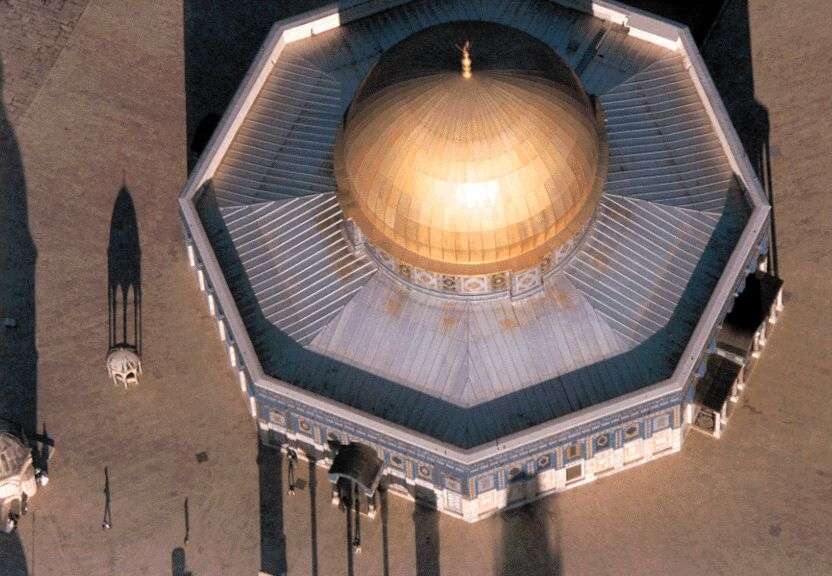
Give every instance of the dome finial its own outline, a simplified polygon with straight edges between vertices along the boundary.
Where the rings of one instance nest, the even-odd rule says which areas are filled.
[[[472,78],[472,62],[469,51],[470,47],[470,41],[466,40],[466,41],[461,49],[462,55],[461,63],[462,67],[462,74],[463,78],[468,79]]]

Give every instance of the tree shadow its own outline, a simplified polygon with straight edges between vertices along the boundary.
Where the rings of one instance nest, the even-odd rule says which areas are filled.
[[[500,556],[500,565],[495,576],[522,576],[534,574],[556,576],[562,573],[562,556],[560,519],[557,513],[557,495],[553,495],[544,500],[538,501],[505,511],[500,514],[500,519],[502,534],[502,544]],[[530,479],[525,473],[511,482],[508,487],[508,498],[524,499],[528,496],[532,497],[540,491],[539,476]],[[517,491],[516,496],[511,491]]]
[[[280,451],[260,441],[258,445],[258,455],[257,460],[259,472],[260,508],[261,564],[261,570],[275,576],[284,575],[287,571],[286,546],[284,529],[283,510],[283,459]]]
[[[753,71],[753,55],[751,42],[748,0],[725,0],[724,7],[702,46],[702,54],[724,103],[728,113],[763,187],[764,192],[771,206],[770,221],[771,233],[768,268],[775,276],[779,276],[775,203],[772,175],[771,156],[778,152],[771,150],[769,112],[756,98]]]
[[[117,195],[112,213],[108,249],[108,306],[109,328],[109,349],[118,346],[125,346],[135,349],[141,356],[142,332],[141,312],[142,294],[141,267],[141,252],[136,214],[132,197],[127,186],[123,185]]]
[[[35,274],[37,253],[29,228],[26,179],[21,155],[15,134],[2,104],[3,80],[3,63],[0,57],[0,417],[21,426],[27,437],[36,438],[37,420],[37,376],[38,356],[36,344]],[[10,535],[0,534],[0,572],[16,576],[28,573],[25,553],[18,532]]]

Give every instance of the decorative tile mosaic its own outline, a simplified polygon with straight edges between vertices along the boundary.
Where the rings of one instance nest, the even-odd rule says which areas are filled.
[[[461,481],[459,478],[452,476],[445,476],[445,484],[446,488],[450,490],[458,493],[462,491],[462,486]]]
[[[626,425],[623,430],[623,436],[625,441],[632,440],[640,437],[640,426],[638,422],[634,422]]]
[[[486,276],[468,276],[466,277],[460,277],[460,286],[461,284],[460,292],[464,294],[484,294],[489,292],[488,281]]]
[[[433,470],[432,466],[425,464],[419,464],[417,468],[417,473],[419,477],[428,480],[432,480]]]
[[[652,431],[659,431],[669,427],[670,425],[670,417],[667,413],[662,415],[656,416],[653,420]]]
[[[457,277],[448,275],[443,275],[441,282],[442,290],[446,292],[458,292],[457,283]]]
[[[511,289],[512,295],[521,295],[536,289],[542,286],[542,275],[539,269],[534,268],[512,274],[511,279]]]
[[[494,489],[495,485],[495,479],[493,474],[489,474],[478,477],[476,481],[476,489],[477,493],[483,493],[488,491]]]
[[[417,285],[434,290],[439,290],[439,276],[419,268],[414,268],[413,280]]]

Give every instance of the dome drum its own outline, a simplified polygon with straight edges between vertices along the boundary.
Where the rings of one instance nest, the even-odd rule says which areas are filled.
[[[506,270],[484,275],[462,275],[442,274],[430,271],[400,260],[382,249],[372,245],[362,233],[358,225],[351,219],[345,219],[344,224],[345,237],[355,253],[369,256],[384,270],[398,279],[418,288],[451,296],[496,296],[509,294],[512,298],[528,296],[542,289],[543,279],[559,270],[576,250],[581,240],[590,228],[593,220],[586,222],[581,229],[565,242],[556,248],[548,255],[543,257],[538,265],[519,271]]]

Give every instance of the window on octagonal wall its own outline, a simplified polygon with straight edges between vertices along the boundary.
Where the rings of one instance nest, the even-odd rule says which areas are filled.
[[[579,480],[583,477],[583,463],[579,463],[574,465],[568,466],[566,469],[566,482],[568,483],[573,482]]]
[[[581,442],[577,442],[567,445],[564,451],[564,457],[567,462],[573,461],[579,459],[583,458],[583,446]]]

